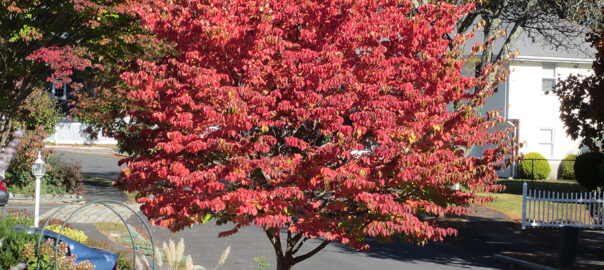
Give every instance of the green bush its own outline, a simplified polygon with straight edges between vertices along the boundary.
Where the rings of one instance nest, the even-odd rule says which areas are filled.
[[[80,173],[80,165],[71,163],[58,156],[50,155],[46,159],[47,167],[47,173],[41,180],[41,190],[42,194],[62,194],[66,193],[79,194],[83,194],[83,178]],[[13,170],[7,172],[7,187],[10,192],[33,196],[35,189],[35,182],[27,167],[21,168],[13,165]]]
[[[551,168],[548,161],[540,154],[536,152],[532,152],[527,154],[526,154],[524,159],[520,163],[519,169],[520,177],[526,179],[547,179],[551,171]]]
[[[7,171],[6,174],[6,182],[8,191],[15,193],[25,193],[19,191],[23,190],[27,190],[26,186],[34,184],[34,178],[32,177],[30,172],[26,171],[17,172]]]
[[[574,166],[575,176],[578,183],[582,186],[589,190],[594,190],[598,187],[604,186],[604,178],[601,178],[599,174],[599,168],[600,164],[604,162],[604,154],[597,152],[587,152],[581,154],[577,156]]]
[[[42,126],[46,132],[50,135],[55,132],[55,125],[60,122],[61,118],[63,115],[56,99],[52,98],[46,87],[36,87],[26,99],[24,103],[19,108],[16,119],[16,125],[27,130],[34,130]]]
[[[22,256],[26,243],[32,242],[36,242],[37,238],[36,235],[31,235],[24,232],[19,232],[11,228],[16,225],[20,225],[29,226],[33,225],[33,221],[29,218],[23,217],[14,217],[10,216],[5,218],[0,218],[0,238],[2,243],[0,246],[0,269],[10,269],[11,266],[14,266],[23,261]]]
[[[68,244],[60,241],[57,248],[54,239],[48,239],[40,246],[39,251],[35,242],[30,242],[25,245],[23,255],[22,253],[22,258],[26,263],[28,269],[55,270],[55,269],[62,270],[92,270],[96,267],[88,260],[76,263],[76,254],[70,254]]]
[[[117,252],[118,256],[117,261],[117,269],[122,270],[133,270],[133,265],[132,260],[130,255],[131,254],[126,251],[122,250]]]
[[[82,194],[83,188],[82,182],[84,177],[80,174],[81,166],[78,164],[70,163],[59,156],[53,155],[48,158],[48,164],[50,165],[50,169],[47,174],[45,178],[47,179],[46,182],[50,185],[60,187],[66,192],[76,194]]]
[[[558,178],[561,179],[570,180],[575,179],[574,165],[577,156],[573,154],[568,154],[563,160],[558,168]]]
[[[37,158],[39,150],[44,148],[44,139],[47,135],[42,128],[37,130],[26,131],[20,144],[17,146],[16,153],[7,170],[6,175],[6,183],[8,187],[17,187],[19,188],[24,187],[34,180],[33,179],[30,173],[32,165]],[[42,150],[42,158],[46,161],[49,157],[51,153],[47,150]]]

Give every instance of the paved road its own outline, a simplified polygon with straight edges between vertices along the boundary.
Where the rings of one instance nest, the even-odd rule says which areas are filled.
[[[442,244],[432,244],[422,247],[413,244],[399,243],[391,244],[371,243],[372,247],[371,252],[358,252],[339,244],[331,244],[321,252],[311,258],[296,265],[295,269],[301,270],[320,269],[345,269],[349,270],[366,269],[502,269],[502,266],[493,261],[462,248],[453,247]],[[197,225],[174,234],[162,227],[153,227],[152,231],[157,244],[170,239],[177,241],[181,238],[185,238],[186,253],[192,255],[194,262],[207,268],[213,268],[224,249],[230,244],[231,252],[226,264],[218,269],[254,269],[257,265],[254,261],[255,257],[266,256],[268,263],[273,264],[268,269],[275,267],[274,251],[260,227],[252,226],[243,229],[238,233],[230,237],[218,239],[217,233],[231,228],[227,226],[216,226],[210,222],[209,224]],[[64,157],[79,162],[82,167],[82,174],[101,177],[114,180],[119,176],[118,159],[109,155],[105,152],[95,153],[95,151],[71,150],[60,149],[55,151]],[[114,188],[100,185],[97,187],[89,181],[86,185],[88,190],[87,197],[121,199],[126,197]],[[142,224],[133,216],[128,221],[135,226],[141,228]],[[317,245],[318,241],[308,241],[306,245],[306,251]]]
[[[85,175],[112,180],[117,180],[120,174],[120,167],[118,167],[117,163],[119,159],[114,156],[112,156],[110,151],[95,150],[63,149],[55,149],[55,154],[72,161],[79,163],[81,166],[81,173]],[[103,182],[84,180],[84,184],[86,189],[86,198],[91,199],[109,199],[124,202],[128,201],[127,196],[123,193],[118,191],[117,188],[111,186]]]

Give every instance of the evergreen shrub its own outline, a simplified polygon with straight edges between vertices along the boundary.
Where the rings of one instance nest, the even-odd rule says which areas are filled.
[[[536,152],[533,152],[526,154],[520,163],[519,169],[520,177],[524,179],[547,179],[552,169],[549,165],[549,162],[540,154]]]
[[[558,172],[558,178],[561,179],[570,180],[575,179],[574,165],[577,156],[573,154],[569,154],[564,158],[559,167]]]
[[[582,186],[589,190],[594,190],[598,187],[604,186],[604,179],[599,174],[599,168],[600,164],[604,162],[604,154],[597,152],[587,152],[579,155],[577,157],[574,165],[575,177],[578,183]]]
[[[540,154],[536,152],[532,152],[527,154],[526,154],[524,158],[520,163],[519,169],[520,177],[524,179],[547,179],[551,171],[551,168],[548,161]]]

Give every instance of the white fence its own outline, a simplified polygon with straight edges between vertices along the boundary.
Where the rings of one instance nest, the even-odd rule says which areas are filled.
[[[523,185],[522,225],[522,229],[529,227],[566,227],[589,228],[604,228],[603,218],[604,214],[604,194],[602,191],[596,192],[557,192],[528,189],[526,181]]]
[[[57,144],[80,144],[93,145],[91,144],[113,145],[118,144],[116,140],[110,137],[106,137],[101,134],[95,139],[91,139],[89,135],[84,131],[87,126],[79,122],[65,120],[60,123],[56,125],[54,134],[47,137],[45,141],[50,143]]]

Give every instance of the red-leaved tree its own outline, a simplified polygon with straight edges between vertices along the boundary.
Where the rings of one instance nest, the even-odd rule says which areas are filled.
[[[130,130],[118,137],[135,155],[125,160],[128,165],[121,177],[122,188],[138,192],[142,210],[154,223],[169,227],[173,231],[214,218],[219,224],[230,223],[235,227],[221,234],[225,236],[251,224],[262,226],[275,250],[278,269],[290,269],[295,264],[315,254],[333,240],[360,249],[369,248],[365,241],[368,236],[389,239],[394,236],[421,243],[454,234],[455,230],[421,218],[428,215],[462,214],[470,203],[482,200],[474,191],[495,189],[496,172],[509,152],[507,135],[492,128],[501,120],[494,112],[482,117],[474,112],[493,91],[485,88],[486,78],[493,69],[488,66],[479,78],[463,77],[460,70],[466,60],[458,48],[467,37],[459,36],[450,41],[443,36],[453,31],[455,22],[474,6],[425,5],[414,11],[411,1],[316,0],[208,1],[195,0],[153,1],[148,0],[131,7],[156,36],[173,45],[175,53],[155,62],[139,61],[139,70],[122,75],[132,89],[128,98],[134,103]],[[324,242],[306,254],[297,254],[307,238],[322,238]],[[464,150],[474,145],[491,145],[480,157],[466,156]],[[452,186],[459,182],[465,189],[455,191]],[[287,236],[281,236],[281,228],[286,228]],[[452,41],[454,50],[447,49]]]

